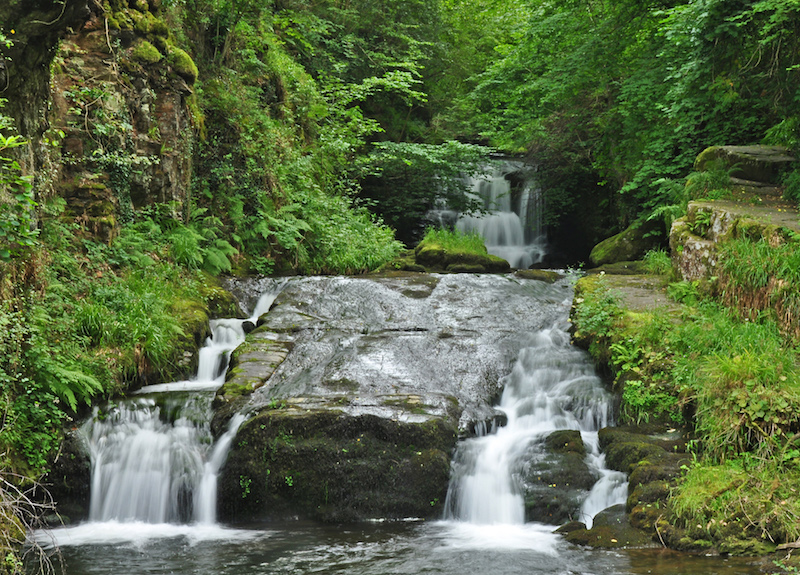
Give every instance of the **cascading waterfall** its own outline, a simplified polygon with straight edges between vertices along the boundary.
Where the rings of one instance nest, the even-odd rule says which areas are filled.
[[[472,193],[482,201],[485,214],[474,216],[460,216],[455,227],[461,231],[478,233],[484,238],[487,249],[490,253],[506,259],[514,268],[527,268],[542,261],[546,252],[545,245],[546,241],[543,223],[544,201],[540,186],[533,178],[527,177],[521,180],[522,186],[518,193],[512,193],[512,187],[508,175],[514,173],[519,173],[522,167],[521,163],[509,161],[499,161],[492,164],[483,176],[471,178]]]
[[[523,524],[525,520],[525,503],[519,472],[526,458],[531,457],[531,449],[539,449],[546,436],[557,430],[579,430],[589,453],[585,461],[599,478],[583,505],[580,519],[590,527],[594,513],[625,500],[627,485],[624,474],[605,469],[603,455],[598,451],[597,430],[612,423],[612,397],[602,386],[589,363],[579,356],[581,352],[571,347],[568,333],[555,327],[535,334],[527,347],[523,348],[511,372],[504,380],[504,390],[498,408],[507,415],[508,423],[492,433],[465,440],[459,447],[453,462],[453,473],[446,502],[447,518],[478,524]]]
[[[241,414],[232,418],[227,431],[214,443],[210,428],[211,404],[214,393],[223,383],[231,352],[245,339],[244,321],[256,321],[260,315],[268,310],[280,289],[279,285],[262,295],[249,320],[221,319],[209,322],[213,333],[199,353],[197,376],[192,380],[148,386],[138,391],[135,397],[123,400],[103,414],[98,411],[81,429],[88,442],[92,463],[90,520],[94,522],[116,521],[121,522],[214,524],[216,520],[216,493],[217,475],[225,460],[231,441],[244,418]]]

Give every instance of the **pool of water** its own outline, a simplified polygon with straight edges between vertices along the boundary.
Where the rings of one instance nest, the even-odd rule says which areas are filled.
[[[134,575],[145,574],[202,575],[345,574],[349,575],[428,574],[462,575],[494,573],[508,575],[616,575],[635,574],[686,575],[753,575],[763,572],[749,559],[697,556],[656,549],[622,550],[591,550],[570,545],[552,532],[552,526],[531,523],[520,526],[481,526],[449,521],[427,522],[410,521],[333,526],[299,522],[270,526],[266,528],[234,529],[215,527],[138,524],[92,524],[40,533],[37,538],[46,546],[57,542],[61,549],[64,566],[57,571],[63,575]]]

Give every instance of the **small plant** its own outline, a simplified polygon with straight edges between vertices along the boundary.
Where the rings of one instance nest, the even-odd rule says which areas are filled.
[[[672,269],[672,262],[669,254],[666,250],[659,248],[660,249],[649,250],[645,255],[643,259],[646,271],[651,274],[660,275],[665,275],[671,273]]]
[[[708,169],[690,174],[686,182],[686,189],[689,199],[698,199],[702,198],[711,199],[720,199],[729,196],[731,192],[731,174],[736,170],[736,166],[728,168],[718,165],[709,165]]]
[[[701,237],[705,235],[710,227],[711,223],[712,212],[709,210],[699,210],[694,214],[694,218],[690,221],[689,226],[692,233]]]
[[[242,499],[247,498],[251,491],[250,486],[251,488],[252,480],[250,477],[241,475],[239,481],[242,492]]]

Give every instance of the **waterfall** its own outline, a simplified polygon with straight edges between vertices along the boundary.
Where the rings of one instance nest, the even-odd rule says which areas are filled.
[[[226,458],[231,443],[244,417],[240,414],[232,419],[226,432],[214,443],[210,428],[211,404],[215,392],[224,382],[230,355],[245,339],[244,321],[255,322],[271,305],[283,284],[276,284],[275,288],[262,295],[249,319],[219,319],[210,321],[212,334],[199,352],[198,371],[193,380],[147,386],[102,412],[98,408],[81,429],[89,447],[92,464],[90,522],[142,522],[151,524],[182,523],[213,524],[216,520],[216,495],[217,475]]]
[[[453,464],[453,472],[446,503],[446,518],[478,524],[523,524],[525,520],[524,494],[520,473],[525,460],[531,457],[532,451],[544,451],[542,443],[549,434],[557,430],[579,430],[587,448],[586,463],[599,479],[581,508],[581,518],[589,527],[596,512],[623,501],[627,492],[627,485],[624,474],[607,470],[597,442],[597,430],[612,424],[612,397],[602,386],[590,363],[581,356],[582,352],[572,347],[566,332],[555,327],[536,333],[527,347],[523,348],[510,374],[504,378],[504,389],[498,408],[507,414],[507,424],[492,433],[465,440],[458,448]]]
[[[456,226],[460,231],[477,233],[483,237],[489,253],[506,259],[514,268],[527,268],[542,261],[546,252],[546,240],[543,222],[544,200],[541,189],[536,180],[523,172],[523,164],[508,160],[495,162],[488,167],[485,174],[471,179],[472,194],[482,201],[485,214],[473,216],[462,215],[458,220]],[[517,185],[512,187],[512,179]]]

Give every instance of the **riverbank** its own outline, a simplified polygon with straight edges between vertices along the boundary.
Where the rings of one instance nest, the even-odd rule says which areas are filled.
[[[799,449],[800,373],[797,366],[797,324],[793,306],[796,287],[794,258],[800,250],[796,237],[797,213],[786,206],[753,206],[752,202],[699,202],[690,204],[687,217],[675,223],[671,240],[673,270],[665,276],[592,274],[578,281],[572,314],[574,342],[588,349],[621,397],[621,424],[648,427],[646,437],[622,436],[621,445],[628,444],[627,455],[617,463],[631,473],[631,487],[626,509],[632,524],[648,532],[659,544],[679,550],[755,555],[790,551],[800,536]],[[685,454],[682,444],[654,447],[653,431],[685,430]],[[614,466],[613,441],[606,446],[610,466]]]

